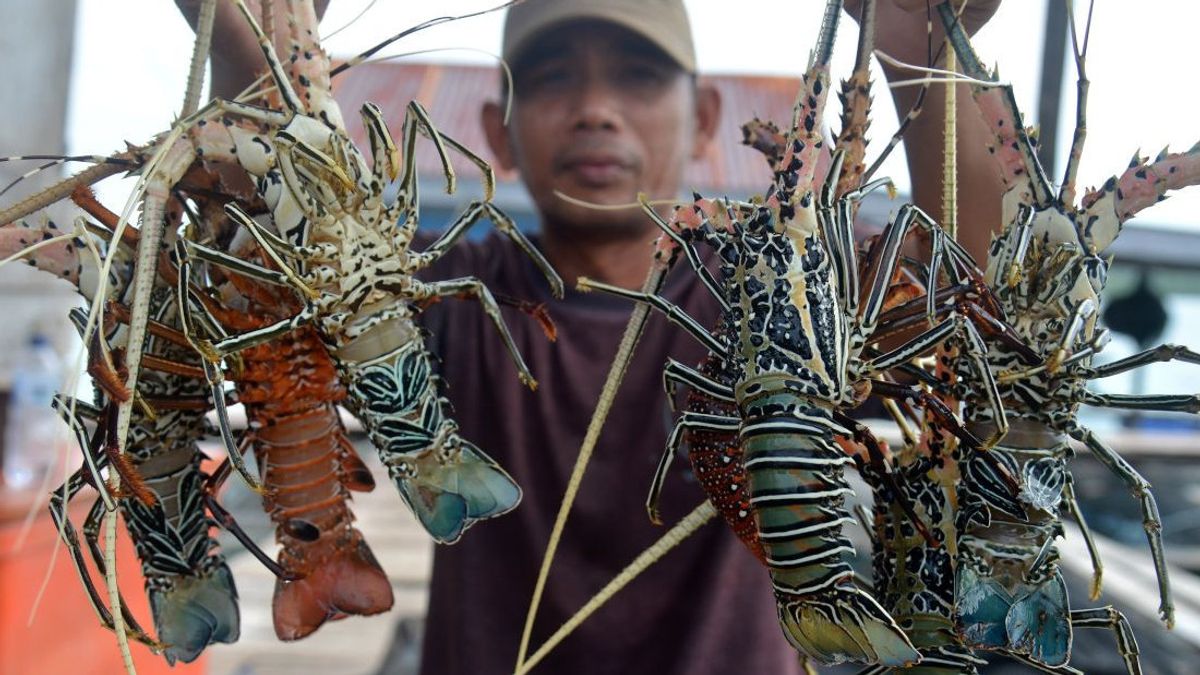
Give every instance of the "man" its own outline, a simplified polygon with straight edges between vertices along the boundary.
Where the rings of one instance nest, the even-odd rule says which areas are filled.
[[[579,275],[634,288],[645,278],[656,229],[638,209],[596,210],[568,203],[554,192],[601,204],[629,204],[642,191],[657,199],[677,198],[687,162],[704,154],[716,128],[721,103],[715,91],[696,81],[691,33],[681,0],[529,0],[508,13],[503,52],[514,71],[513,121],[505,128],[499,101],[485,106],[481,117],[499,166],[519,169],[542,219],[539,245],[570,287]],[[472,528],[457,545],[436,550],[422,665],[428,675],[511,673],[535,576],[578,449],[632,306],[604,295],[569,292],[557,302],[530,263],[503,238],[493,237],[478,245],[460,244],[430,272],[430,279],[476,275],[498,294],[548,303],[560,337],[550,345],[537,326],[516,312],[505,312],[515,340],[541,385],[535,393],[522,386],[489,321],[474,303],[440,303],[425,314],[432,347],[443,360],[444,391],[465,436],[503,465],[524,488],[524,501],[516,511]],[[780,632],[766,570],[717,522],[706,525],[599,610],[539,666],[539,672],[582,674],[799,673],[799,661]],[[705,353],[690,337],[654,316],[619,393],[564,534],[531,642],[536,647],[664,530],[648,524],[644,508],[645,493],[672,421],[661,387],[661,368],[668,356],[693,364]],[[925,61],[924,16],[888,4],[880,9],[879,48],[907,61]],[[941,120],[936,92],[908,139],[916,176],[937,175]],[[707,325],[714,325],[717,307],[683,265],[667,281],[662,294]],[[682,461],[667,477],[662,506],[665,523],[677,520],[704,497]],[[258,63],[246,56],[252,48],[214,47],[214,92],[234,92]],[[994,176],[980,142],[962,142],[964,172]],[[962,222],[995,223],[999,205],[976,200]],[[918,196],[939,193],[937,182],[916,185]],[[970,135],[982,127],[965,116],[958,127]],[[912,103],[910,90],[896,95],[904,111]],[[996,181],[975,194],[1000,194]]]

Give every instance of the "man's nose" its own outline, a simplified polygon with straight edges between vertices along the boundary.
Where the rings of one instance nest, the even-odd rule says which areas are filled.
[[[576,110],[575,130],[614,130],[618,128],[621,120],[619,94],[607,83],[591,77],[583,82],[578,94],[579,97]]]

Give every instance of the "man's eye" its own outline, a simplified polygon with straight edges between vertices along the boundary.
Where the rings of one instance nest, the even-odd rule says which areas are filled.
[[[558,67],[537,69],[529,73],[524,79],[527,86],[534,89],[542,89],[555,87],[564,85],[570,81],[570,74],[566,68]]]
[[[666,74],[663,69],[644,64],[629,64],[621,69],[621,77],[624,82],[628,84],[659,84],[666,80]]]

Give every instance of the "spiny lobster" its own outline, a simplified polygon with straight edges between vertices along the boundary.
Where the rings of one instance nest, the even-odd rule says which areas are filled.
[[[686,430],[682,425],[674,429],[652,483],[647,508],[652,522],[660,523],[657,505],[668,465],[680,443],[687,442],[689,460],[701,486],[722,517],[753,555],[765,562],[762,544],[758,539],[750,505],[740,440],[737,433],[696,426]],[[909,121],[919,115],[923,92],[886,149],[870,170],[865,166],[866,131],[869,125],[870,89],[868,66],[874,28],[874,1],[866,0],[862,8],[859,55],[852,78],[843,82],[840,97],[843,105],[842,130],[837,137],[836,147],[846,153],[836,191],[838,198],[866,183],[893,147]],[[676,387],[681,383],[689,387],[685,411],[702,415],[731,417],[737,414],[736,404],[715,395],[702,385],[705,378],[731,387],[736,377],[733,363],[724,361],[715,353],[710,353],[699,368],[700,379],[693,377],[695,371],[674,360],[665,365],[663,377],[669,400],[673,402]],[[744,144],[762,153],[773,171],[779,170],[788,140],[774,123],[756,118],[742,126]],[[904,270],[899,270],[888,290],[884,312],[924,293]],[[867,260],[871,259],[877,236],[860,255],[859,278],[867,278]],[[851,204],[852,215],[857,205]]]
[[[1075,134],[1061,189],[1055,192],[1035,153],[1034,143],[1024,126],[1010,86],[983,84],[997,78],[986,71],[952,12],[943,5],[938,9],[964,73],[980,83],[972,85],[973,94],[996,139],[993,148],[1005,186],[1003,228],[990,247],[986,275],[989,283],[1018,334],[1043,356],[1046,365],[1027,369],[1002,350],[988,351],[989,366],[999,374],[1010,433],[994,452],[1022,481],[1017,497],[991,490],[993,472],[968,455],[958,493],[959,552],[956,597],[958,627],[972,646],[1014,653],[1045,669],[1063,667],[1069,662],[1072,626],[1111,627],[1130,672],[1138,672],[1136,643],[1122,615],[1111,607],[1070,610],[1053,540],[1061,533],[1060,508],[1076,509],[1065,462],[1072,454],[1067,438],[1078,440],[1126,483],[1142,507],[1145,529],[1159,580],[1161,618],[1170,626],[1174,617],[1157,507],[1148,481],[1076,418],[1080,404],[1120,408],[1198,412],[1200,397],[1184,395],[1137,396],[1103,395],[1086,390],[1087,381],[1128,371],[1156,361],[1179,360],[1200,363],[1200,353],[1168,344],[1107,365],[1091,366],[1107,338],[1098,322],[1099,295],[1105,284],[1108,263],[1099,255],[1118,236],[1123,222],[1163,197],[1164,192],[1200,182],[1200,144],[1181,154],[1163,153],[1152,162],[1135,156],[1125,173],[1084,194],[1076,207],[1076,178],[1086,134],[1084,121],[1088,84],[1084,71],[1084,53],[1074,47],[1079,80]],[[980,403],[974,388],[962,387],[969,427],[984,434],[1006,422]],[[1097,567],[1093,590],[1098,596],[1100,571]]]
[[[498,465],[457,433],[456,426],[444,413],[426,350],[412,318],[422,304],[448,295],[477,297],[501,333],[524,382],[535,384],[509,336],[491,293],[473,276],[425,284],[411,275],[438,259],[470,226],[486,215],[531,258],[560,294],[561,281],[512,221],[488,201],[473,202],[436,242],[420,253],[409,249],[417,223],[415,147],[418,132],[428,135],[442,158],[450,191],[455,185],[445,146],[449,145],[483,169],[488,199],[495,181],[486,163],[455,141],[438,133],[420,104],[410,103],[404,120],[403,162],[377,107],[367,103],[362,110],[375,161],[371,167],[347,137],[329,87],[329,59],[316,40],[316,17],[310,2],[292,2],[293,68],[305,96],[298,95],[268,39],[241,2],[238,7],[256,34],[285,110],[256,109],[218,101],[215,108],[264,125],[266,133],[200,119],[193,128],[196,148],[203,148],[205,158],[237,163],[254,177],[278,234],[257,223],[237,203],[226,206],[227,215],[252,235],[276,269],[246,263],[182,235],[175,248],[185,271],[198,259],[263,282],[290,286],[304,297],[304,308],[294,317],[227,338],[203,335],[193,321],[184,321],[195,346],[209,363],[313,323],[335,362],[349,394],[347,404],[361,419],[403,497],[435,541],[455,542],[469,525],[513,509],[521,491]],[[390,204],[383,202],[383,186],[400,176],[398,197]],[[184,308],[197,308],[182,280],[179,293]]]
[[[102,340],[120,344],[128,333],[114,324],[108,339],[94,333],[89,358],[101,401],[97,406],[59,396],[55,405],[79,441],[85,464],[51,495],[50,510],[90,600],[104,627],[113,628],[112,614],[92,582],[75,528],[67,517],[67,503],[89,484],[101,493],[83,523],[84,539],[96,567],[103,573],[106,566],[98,541],[101,516],[107,508],[121,508],[145,577],[157,639],[150,637],[120,600],[120,610],[130,635],[154,649],[161,649],[168,662],[192,662],[209,643],[236,641],[240,624],[234,582],[209,528],[213,525],[205,510],[207,476],[199,467],[204,457],[196,442],[212,432],[206,420],[207,392],[194,354],[179,335],[172,343],[169,326],[175,311],[173,298],[160,289],[155,301],[154,331],[163,337],[152,338],[146,359],[149,366],[136,395],[142,404],[134,410],[127,456],[116,453],[115,402],[135,395],[124,388],[117,371],[124,349],[112,349],[112,358],[106,358]],[[91,299],[97,288],[101,256],[107,248],[119,259],[110,271],[109,294],[118,301],[128,288],[132,266],[126,246],[136,245],[136,235],[128,232],[123,241],[114,243],[103,211],[87,191],[76,191],[75,199],[101,221],[80,229],[76,238],[60,241],[25,258],[26,262],[74,284],[85,298]],[[39,228],[20,221],[0,228],[0,249],[11,253],[54,236],[59,229],[49,221]],[[111,496],[100,471],[110,466],[121,473],[127,488]],[[124,307],[115,301],[107,313],[114,320]],[[89,437],[83,422],[94,421],[96,431]],[[87,320],[78,310],[72,317],[81,327]]]
[[[902,666],[919,658],[905,634],[871,596],[856,586],[847,556],[854,551],[840,530],[850,519],[841,504],[850,490],[842,471],[856,461],[834,445],[833,436],[862,435],[861,428],[848,429],[839,410],[856,405],[869,393],[935,405],[923,392],[872,376],[882,374],[953,335],[962,335],[981,363],[984,348],[974,320],[991,329],[987,314],[968,298],[959,298],[947,319],[895,349],[871,358],[862,358],[867,343],[891,333],[891,326],[876,332],[887,288],[897,268],[900,247],[910,229],[920,228],[932,235],[935,257],[957,285],[966,285],[962,273],[969,258],[914,206],[903,207],[883,235],[874,274],[860,310],[859,270],[848,217],[853,202],[888,181],[879,180],[834,198],[845,152],[836,151],[829,179],[818,195],[813,178],[817,157],[823,145],[819,122],[829,87],[828,64],[841,2],[828,3],[819,41],[799,95],[774,182],[765,197],[747,203],[696,198],[692,208],[678,208],[667,223],[646,203],[643,210],[663,229],[655,264],[668,266],[680,249],[723,310],[721,326],[712,335],[663,298],[581,279],[581,287],[605,291],[652,305],[697,338],[724,362],[734,364],[732,386],[689,372],[688,383],[719,399],[736,404],[736,417],[685,413],[678,424],[685,430],[712,430],[739,434],[754,518],[772,578],[785,635],[798,649],[824,663],[851,661]],[[705,269],[691,243],[697,239],[714,248],[721,263],[720,282]],[[957,427],[964,441],[977,447],[982,443],[944,411],[951,429]],[[945,313],[932,292],[930,314]],[[991,375],[982,367],[977,376],[987,380]]]
[[[335,403],[346,397],[328,353],[311,326],[305,326],[266,344],[247,348],[231,361],[231,377],[235,380],[237,401],[244,405],[249,427],[238,443],[254,450],[265,490],[262,501],[276,528],[276,539],[283,545],[277,562],[286,575],[277,577],[273,609],[275,629],[279,639],[294,640],[312,633],[328,619],[349,615],[370,615],[388,610],[392,603],[391,585],[359,531],[352,526],[349,490],[366,491],[374,488],[374,479],[358,457],[340,419]],[[210,290],[191,293],[215,322],[212,330],[253,330],[291,315],[298,307],[293,295],[235,274],[220,275],[213,269]],[[253,242],[247,233],[232,230],[222,208],[238,196],[213,172],[197,166],[188,176],[203,175],[205,186],[180,190],[193,225],[217,242],[232,238],[228,246],[242,259],[253,260]],[[214,487],[219,487],[229,475],[228,463],[213,477]]]
[[[242,350],[236,382],[239,401],[245,406],[249,428],[241,443],[254,449],[265,487],[264,505],[276,526],[276,537],[282,546],[278,563],[298,578],[291,580],[277,579],[273,604],[274,628],[279,639],[294,640],[307,636],[329,619],[347,615],[370,615],[390,610],[394,596],[387,576],[376,561],[361,533],[353,527],[348,490],[371,490],[375,484],[369,470],[362,464],[342,424],[336,404],[346,397],[328,353],[312,326],[305,326],[269,342]],[[221,287],[221,304],[206,307],[225,326],[235,330],[252,330],[286,317],[295,307],[294,299],[273,288],[231,274]],[[240,257],[252,259],[247,250]]]

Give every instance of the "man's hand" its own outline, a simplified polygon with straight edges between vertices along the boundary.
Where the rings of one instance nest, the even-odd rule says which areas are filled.
[[[1000,202],[1003,188],[994,158],[985,149],[994,138],[979,112],[966,85],[959,85],[957,99],[958,170],[957,188],[960,195],[971,195],[971,199],[960,199],[958,204],[959,240],[977,260],[984,261],[991,232],[1000,228]],[[912,184],[912,201],[942,222],[942,162],[945,86],[939,84],[931,87],[922,112],[906,131],[904,141]],[[945,41],[945,32],[936,13],[932,13],[932,44],[927,36],[927,4],[925,0],[877,0],[875,47],[879,50],[906,63],[927,66],[929,45],[935,55]],[[962,16],[963,25],[971,35],[981,28],[996,12],[1001,0],[970,0]],[[891,90],[899,116],[903,118],[914,105],[919,88],[914,86]],[[889,80],[914,79],[917,74],[885,65],[883,69]],[[846,8],[857,20],[863,0],[846,0]],[[928,8],[942,3],[932,0]]]
[[[875,47],[890,56],[910,64],[923,66],[927,65],[927,41],[926,18],[931,17],[933,29],[932,44],[934,54],[945,39],[945,32],[934,8],[946,0],[877,0]],[[962,12],[961,20],[969,35],[973,35],[994,15],[1000,4],[1000,0],[970,0]],[[845,9],[857,21],[860,13],[863,0],[846,0]],[[954,4],[960,6],[965,3],[960,0],[956,0]]]
[[[266,64],[254,33],[233,3],[226,0],[217,0],[211,48],[211,55],[213,75],[213,93],[216,97],[233,98],[254,81],[258,74],[265,70]],[[281,0],[268,0],[274,3],[275,31],[277,53],[286,54],[289,37],[285,14],[287,5]],[[202,0],[175,0],[177,7],[195,31]],[[262,25],[263,5],[262,0],[244,0],[250,12]],[[323,15],[329,0],[313,0],[319,18]]]

